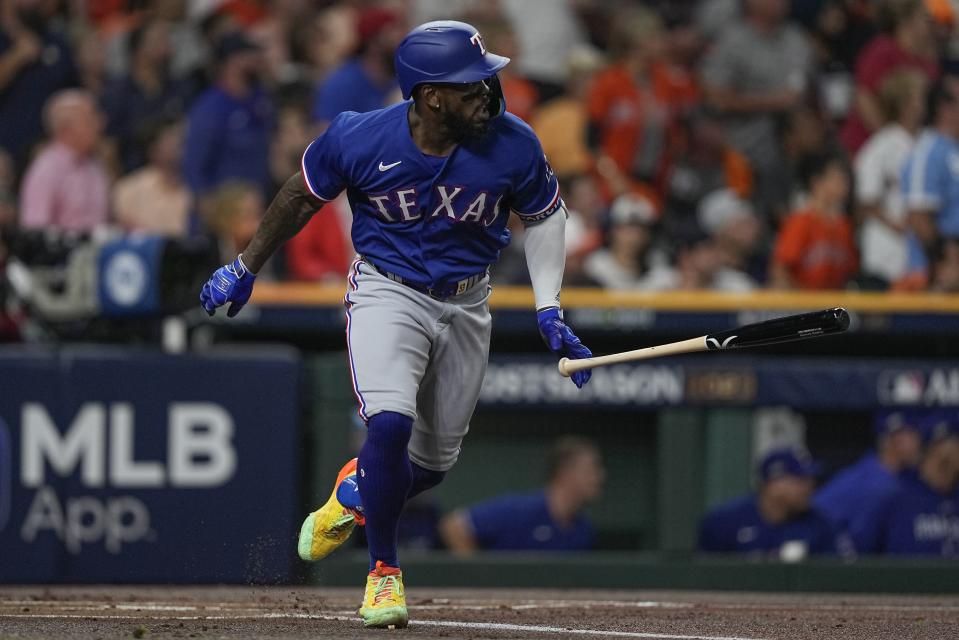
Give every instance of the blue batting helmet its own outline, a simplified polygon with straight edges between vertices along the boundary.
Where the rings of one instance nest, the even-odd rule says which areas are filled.
[[[399,83],[404,98],[409,99],[417,85],[425,83],[471,83],[495,77],[497,72],[509,63],[509,58],[489,53],[482,38],[477,29],[466,23],[455,21],[436,21],[423,24],[415,28],[405,37],[396,50],[395,63]],[[491,109],[494,116],[504,111],[505,105],[497,80],[493,89],[500,101],[500,109]]]

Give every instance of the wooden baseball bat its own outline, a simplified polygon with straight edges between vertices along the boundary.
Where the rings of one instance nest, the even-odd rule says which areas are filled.
[[[724,350],[783,343],[812,338],[846,331],[849,325],[849,315],[843,307],[787,316],[685,340],[602,356],[572,360],[562,357],[558,364],[560,374],[567,377],[576,371],[602,366],[694,352]]]

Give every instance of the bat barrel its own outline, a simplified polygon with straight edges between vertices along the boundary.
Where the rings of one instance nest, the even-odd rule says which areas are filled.
[[[709,350],[717,350],[750,347],[784,343],[839,333],[848,329],[850,321],[848,312],[842,308],[833,308],[819,311],[787,316],[711,334],[705,338]]]
[[[573,360],[562,358],[558,364],[559,373],[567,377],[577,371],[594,367],[700,351],[730,349],[784,343],[843,332],[849,327],[850,320],[849,315],[844,308],[833,308],[820,311],[783,317],[691,339],[624,352],[589,358]]]

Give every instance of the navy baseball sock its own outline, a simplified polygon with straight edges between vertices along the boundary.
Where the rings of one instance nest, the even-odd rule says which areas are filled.
[[[435,471],[426,469],[411,461],[412,473],[412,484],[406,498],[410,499],[419,494],[441,483],[447,473],[444,471]]]
[[[413,480],[413,475],[407,449],[412,430],[412,418],[393,412],[381,412],[371,417],[367,424],[367,437],[358,457],[357,480],[366,520],[365,529],[370,556],[371,572],[378,560],[389,566],[398,567],[397,552],[397,525]]]

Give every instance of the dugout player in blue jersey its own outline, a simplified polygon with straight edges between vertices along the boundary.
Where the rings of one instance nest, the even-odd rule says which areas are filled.
[[[850,535],[858,553],[877,553],[879,544],[874,524],[885,504],[900,488],[900,477],[904,471],[914,468],[918,464],[922,449],[919,416],[899,411],[885,411],[877,415],[875,423],[876,449],[865,455],[853,465],[839,472],[816,493],[813,502],[814,506]]]
[[[346,540],[357,523],[365,525],[370,554],[370,569],[361,614],[367,627],[406,626],[408,617],[396,548],[397,522],[407,499],[439,483],[456,461],[485,376],[490,334],[488,269],[509,241],[507,219],[512,212],[527,226],[525,248],[535,299],[539,330],[549,348],[558,355],[579,359],[592,355],[563,321],[559,297],[564,267],[565,205],[537,137],[525,123],[507,112],[497,74],[510,60],[488,52],[477,29],[459,21],[425,23],[408,34],[395,53],[397,74],[405,102],[366,114],[342,113],[304,152],[301,171],[281,188],[249,246],[232,263],[218,269],[201,291],[201,302],[208,313],[229,302],[228,318],[236,315],[249,298],[257,272],[279,245],[299,231],[322,204],[346,190],[353,212],[352,239],[359,255],[351,268],[346,298],[347,338],[353,385],[368,434],[359,456],[341,469],[328,503],[307,517],[299,533],[298,552],[307,561],[323,558]],[[589,380],[589,370],[571,376],[578,388]]]
[[[580,551],[592,549],[594,541],[593,528],[585,513],[586,508],[600,497],[605,473],[599,448],[589,440],[574,436],[564,436],[554,443],[546,462],[547,486],[533,493],[502,495],[456,511],[444,517],[440,524],[440,533],[446,546],[453,552],[465,555],[478,550],[511,551]]]
[[[772,557],[788,561],[800,560],[811,554],[854,555],[852,543],[829,519],[811,507],[811,498],[818,466],[804,449],[786,448],[771,451],[762,460],[759,470],[761,485],[758,493],[735,500],[717,508],[704,518],[700,526],[699,547],[702,552],[743,553]]]
[[[900,489],[884,506],[884,510],[875,523],[878,531],[873,534],[879,542],[878,547],[882,553],[897,555],[928,555],[959,558],[959,424],[954,416],[942,416],[927,427],[927,444],[918,468],[912,473],[904,473]]]

